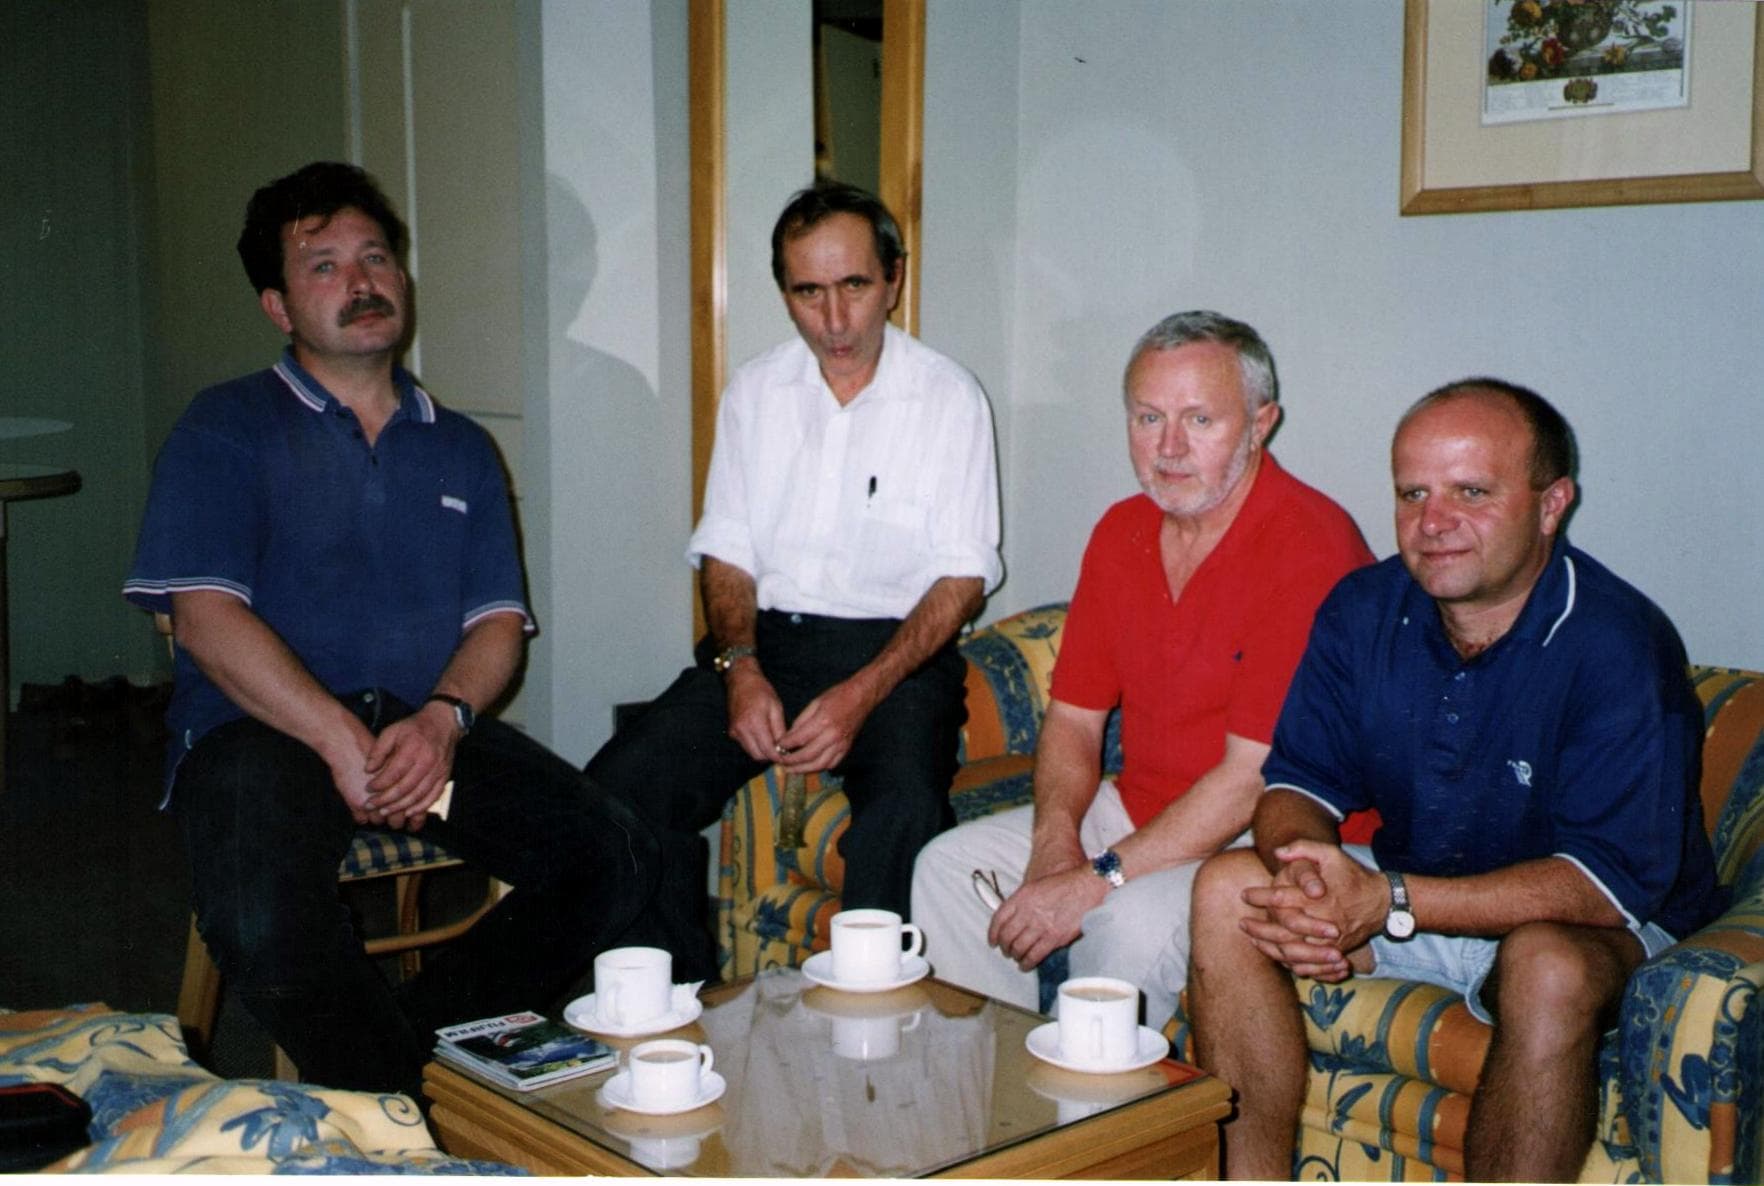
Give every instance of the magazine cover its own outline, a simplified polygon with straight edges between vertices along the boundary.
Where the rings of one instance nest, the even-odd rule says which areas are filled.
[[[597,1039],[533,1012],[522,1012],[438,1029],[436,1054],[440,1059],[481,1073],[504,1084],[525,1090],[610,1067],[617,1061],[614,1050]]]

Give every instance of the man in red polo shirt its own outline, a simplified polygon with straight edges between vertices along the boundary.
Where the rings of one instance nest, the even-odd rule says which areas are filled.
[[[1069,943],[1071,975],[1113,975],[1137,983],[1146,996],[1146,1024],[1159,1028],[1170,1017],[1187,972],[1189,893],[1200,860],[1243,839],[1262,783],[1260,771],[1288,682],[1302,653],[1316,607],[1341,576],[1373,559],[1352,519],[1330,499],[1287,474],[1264,449],[1280,414],[1273,358],[1254,328],[1214,313],[1190,312],[1166,318],[1139,339],[1124,381],[1130,457],[1144,492],[1110,507],[1093,532],[1068,614],[1036,754],[1033,805],[967,823],[926,846],[914,869],[913,918],[925,931],[928,956],[941,978],[1031,1009],[1038,1006],[1037,964]],[[1123,768],[1103,778],[1103,741],[1108,714],[1121,708]],[[995,914],[974,890],[973,871],[995,874],[1003,901]]]

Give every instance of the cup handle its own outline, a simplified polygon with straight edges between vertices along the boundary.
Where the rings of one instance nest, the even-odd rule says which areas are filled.
[[[602,1020],[620,1024],[620,1020],[617,1005],[617,989],[616,986],[607,989],[598,1001],[598,1011]]]
[[[714,1063],[714,1052],[711,1047],[705,1044],[700,1044],[698,1048],[702,1058],[700,1074],[707,1074],[712,1070]]]
[[[910,1023],[900,1027],[899,1033],[909,1033],[917,1029],[921,1022],[922,1018],[922,1011],[916,1010],[912,1015]]]
[[[901,928],[903,936],[910,936],[911,942],[903,951],[903,956],[918,956],[922,954],[924,947],[924,937],[922,931],[916,925],[909,923],[904,923]]]

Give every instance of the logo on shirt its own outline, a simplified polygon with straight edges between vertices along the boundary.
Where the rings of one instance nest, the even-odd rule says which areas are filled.
[[[1518,784],[1525,787],[1531,787],[1532,767],[1527,761],[1521,760],[1509,759],[1506,764],[1511,768]]]
[[[454,511],[463,515],[468,513],[468,504],[465,500],[449,495],[442,495],[439,502],[443,508]]]

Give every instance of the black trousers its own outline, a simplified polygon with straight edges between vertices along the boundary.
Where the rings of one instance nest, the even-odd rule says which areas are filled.
[[[706,868],[701,831],[719,817],[733,793],[770,764],[753,760],[729,735],[724,678],[712,669],[709,639],[699,644],[697,661],[636,719],[607,742],[585,767],[590,780],[627,803],[652,827],[664,850],[662,883],[644,927],[654,927],[651,941],[674,952],[678,980],[715,978],[717,965],[704,915]],[[847,907],[882,907],[908,916],[913,862],[923,845],[954,822],[947,794],[956,770],[960,727],[965,721],[965,662],[952,642],[900,684],[867,718],[836,773],[851,804],[851,823],[839,846],[847,870],[842,900]],[[790,721],[816,696],[867,664],[898,631],[899,619],[849,620],[764,610],[757,623],[758,658]]]
[[[303,743],[248,717],[219,727],[199,741],[179,768],[173,801],[190,857],[198,928],[230,987],[311,1082],[338,1088],[405,1092],[420,1100],[420,1072],[439,1026],[522,1009],[546,1009],[606,947],[617,945],[654,896],[659,864],[658,842],[625,804],[595,791],[574,768],[525,735],[493,718],[482,718],[455,750],[450,818],[427,820],[423,833],[472,866],[513,885],[512,891],[465,935],[424,961],[423,973],[394,993],[363,947],[338,889],[337,868],[357,829],[321,758]],[[375,733],[412,710],[384,693],[370,689],[342,698]]]

